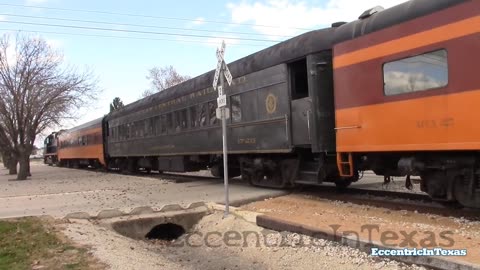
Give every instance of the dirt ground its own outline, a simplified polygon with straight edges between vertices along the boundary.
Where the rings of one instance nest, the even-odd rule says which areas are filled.
[[[156,242],[148,241],[135,241],[87,221],[76,221],[65,223],[60,226],[64,234],[75,242],[83,245],[92,246],[91,252],[101,261],[109,265],[111,269],[263,269],[353,269],[358,270],[365,269],[425,269],[417,266],[410,266],[390,260],[371,257],[364,253],[354,249],[338,245],[332,242],[323,240],[313,240],[308,237],[296,234],[282,234],[275,232],[267,231],[244,219],[233,215],[224,218],[222,213],[215,213],[205,217],[195,226],[193,230],[168,245],[163,241]],[[299,244],[301,239],[303,244]]]
[[[388,246],[399,247],[424,247],[429,248],[442,247],[446,249],[467,249],[467,257],[456,256],[448,259],[463,261],[480,265],[480,222],[469,221],[462,218],[452,218],[425,214],[404,210],[397,211],[374,207],[357,205],[350,203],[324,200],[315,197],[299,195],[288,195],[245,205],[242,209],[259,212],[274,217],[318,228],[328,232],[337,232],[341,234],[348,232],[352,236],[367,240],[376,241]]]
[[[97,215],[101,210],[116,209],[127,213],[137,207],[149,206],[157,210],[168,204],[179,204],[185,207],[192,203],[203,201],[223,202],[225,197],[223,181],[219,179],[192,180],[179,183],[169,180],[167,176],[158,173],[133,175],[125,175],[89,170],[72,169],[47,166],[39,162],[31,162],[32,177],[25,181],[15,181],[15,176],[7,175],[8,171],[1,166],[0,167],[0,218],[49,215],[56,218],[62,218],[72,212],[86,212],[93,216]],[[250,186],[246,183],[237,179],[230,182],[230,198],[232,202],[250,200],[257,198],[278,196],[286,192],[281,190],[261,189]]]

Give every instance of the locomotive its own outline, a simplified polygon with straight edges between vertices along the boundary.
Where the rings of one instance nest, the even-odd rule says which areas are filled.
[[[330,27],[305,33],[228,64],[234,83],[225,90],[231,114],[228,123],[229,171],[231,176],[241,176],[254,186],[286,188],[299,184],[319,184],[331,181],[341,188],[360,179],[361,172],[371,170],[388,181],[393,177],[405,177],[408,186],[411,176],[420,176],[422,190],[438,201],[457,202],[466,207],[480,208],[480,130],[473,125],[476,121],[475,104],[480,103],[480,77],[474,74],[480,62],[480,2],[473,0],[412,0],[388,9],[378,7],[365,11],[356,21],[335,23]],[[212,86],[214,70],[180,84],[132,103],[101,118],[55,135],[58,145],[56,161],[58,165],[71,167],[92,166],[132,173],[141,170],[188,172],[209,168],[214,176],[223,177],[221,126],[215,114],[217,92]]]

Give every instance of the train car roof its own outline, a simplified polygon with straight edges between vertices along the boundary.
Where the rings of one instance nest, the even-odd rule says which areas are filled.
[[[423,0],[412,0],[381,11],[377,7],[366,11],[359,17],[364,19],[359,19],[336,28],[334,36],[334,44],[340,43],[344,41],[351,40],[370,33],[426,15],[459,4],[469,1],[476,1],[474,0],[433,0],[429,1]],[[373,13],[370,16],[369,13]]]
[[[240,77],[250,73],[283,63],[292,61],[300,58],[312,53],[318,52],[332,48],[333,27],[308,32],[292,38],[247,56],[228,64],[230,70],[233,78]],[[214,70],[208,72],[186,81],[182,83],[129,104],[119,110],[111,113],[107,116],[107,120],[111,118],[120,116],[146,108],[154,104],[160,100],[169,100],[189,93],[193,91],[210,87],[213,84]],[[215,56],[212,50],[212,63]]]
[[[104,117],[102,117],[91,121],[84,123],[80,125],[67,130],[63,130],[58,134],[61,135],[66,133],[70,133],[82,130],[87,129],[93,126],[95,126],[101,124]]]

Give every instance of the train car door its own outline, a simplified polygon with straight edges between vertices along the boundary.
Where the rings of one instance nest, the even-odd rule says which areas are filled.
[[[336,152],[335,141],[335,116],[333,84],[332,51],[329,50],[307,56],[308,78],[308,92],[312,103],[310,117],[310,133],[312,152]]]
[[[293,145],[297,147],[311,147],[312,152],[335,152],[335,124],[332,59],[332,52],[329,50],[315,54],[309,55],[307,57],[288,64],[289,76],[291,95],[292,125],[291,123]]]
[[[291,115],[292,144],[297,147],[308,147],[311,142],[310,126],[311,124],[311,100],[309,96],[307,68],[307,62],[306,58],[304,58],[288,64],[289,79],[291,94]]]

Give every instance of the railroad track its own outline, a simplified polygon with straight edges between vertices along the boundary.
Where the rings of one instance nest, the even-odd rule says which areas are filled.
[[[457,205],[451,204],[443,204],[432,200],[428,195],[424,194],[409,192],[403,192],[387,190],[380,190],[351,187],[344,189],[339,189],[334,186],[324,185],[300,185],[291,190],[288,190],[286,194],[294,194],[311,196],[320,199],[325,199],[335,201],[349,202],[355,204],[386,208],[395,211],[403,210],[414,211],[424,214],[433,214],[448,217],[452,217],[463,218],[474,221],[480,221],[480,210],[476,209],[461,208]],[[186,183],[198,181],[209,181],[221,183],[223,179],[210,176],[194,175],[173,173],[169,172],[160,174],[156,173],[144,173],[140,172],[135,175],[168,180],[177,183]],[[248,184],[240,179],[235,177],[235,183]]]
[[[305,195],[327,200],[347,202],[375,207],[381,207],[396,211],[405,210],[410,211],[414,211],[425,214],[433,214],[448,217],[461,217],[466,219],[475,221],[480,220],[480,210],[464,208],[460,208],[456,205],[450,204],[446,205],[432,200],[428,195],[424,194],[409,192],[403,192],[387,190],[379,190],[351,187],[341,190],[334,186],[322,185],[317,186],[307,185],[301,185],[289,191],[289,194]],[[172,180],[176,182],[191,182],[200,180],[217,181],[221,182],[222,179],[213,177],[177,174],[173,173],[166,173],[162,174],[162,179]]]

